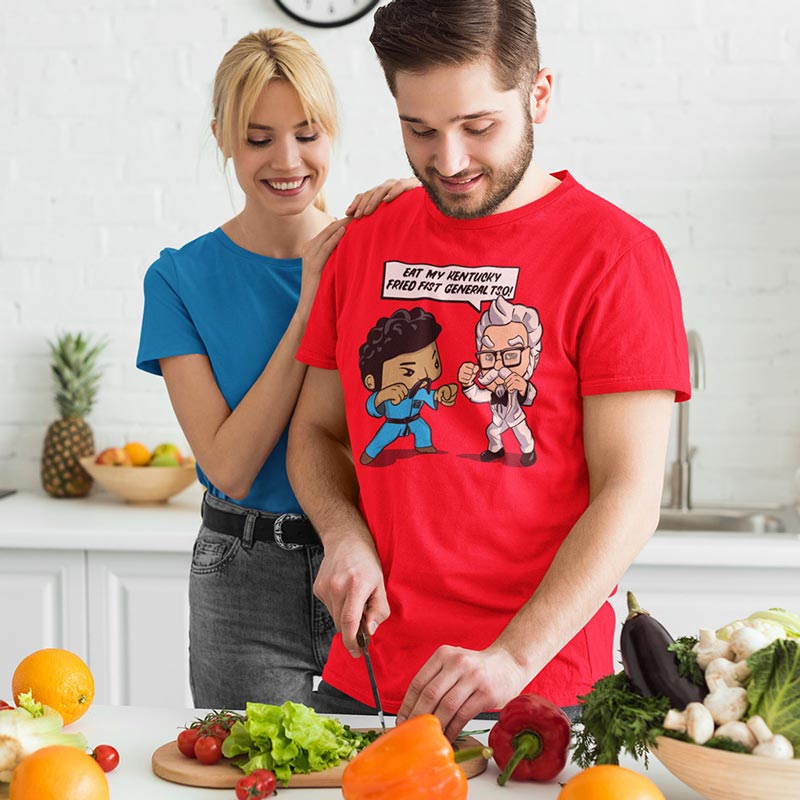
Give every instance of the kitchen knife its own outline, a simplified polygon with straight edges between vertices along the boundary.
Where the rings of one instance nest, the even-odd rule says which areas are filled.
[[[357,643],[362,649],[368,675],[372,690],[373,696],[382,730],[385,732],[386,728],[383,709],[378,689],[368,648],[370,637],[369,633],[366,628],[366,623],[362,619],[357,636]]]

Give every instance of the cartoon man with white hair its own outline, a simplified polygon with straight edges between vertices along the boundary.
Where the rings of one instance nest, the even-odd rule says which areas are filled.
[[[505,454],[501,435],[510,429],[519,443],[521,452],[520,464],[525,467],[533,465],[536,460],[534,440],[522,406],[531,406],[537,392],[530,379],[538,363],[541,350],[542,328],[537,309],[519,304],[513,304],[499,296],[481,316],[476,326],[477,363],[467,362],[459,367],[458,378],[466,398],[475,403],[489,403],[492,417],[486,431],[489,447],[480,454],[481,461],[491,461],[502,458]]]

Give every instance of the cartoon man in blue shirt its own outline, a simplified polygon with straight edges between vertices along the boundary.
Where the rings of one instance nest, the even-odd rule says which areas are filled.
[[[379,319],[375,327],[371,329],[364,344],[359,348],[359,363],[363,383],[371,393],[366,404],[367,412],[372,416],[386,419],[360,456],[360,462],[365,465],[370,464],[387,446],[400,437],[413,435],[415,451],[419,453],[435,453],[430,426],[420,415],[424,404],[436,410],[439,403],[445,406],[454,406],[457,394],[457,384],[445,384],[434,390],[431,384],[440,377],[442,370],[436,341],[442,330],[433,315],[418,306],[410,310],[400,308],[390,316]]]

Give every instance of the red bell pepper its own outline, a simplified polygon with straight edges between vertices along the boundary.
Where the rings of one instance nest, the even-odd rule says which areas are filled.
[[[571,735],[571,727],[569,719],[561,709],[546,699],[534,694],[525,693],[511,700],[500,712],[498,720],[490,732],[488,742],[494,753],[494,758],[502,772],[496,781],[502,786],[511,777],[516,780],[548,781],[556,777],[565,766],[568,758]]]

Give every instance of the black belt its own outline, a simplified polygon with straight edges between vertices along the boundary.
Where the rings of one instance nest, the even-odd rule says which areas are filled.
[[[322,546],[320,538],[307,516],[300,514],[275,514],[248,510],[244,513],[229,512],[215,508],[207,504],[204,499],[202,506],[202,516],[204,524],[213,531],[243,539],[248,520],[253,519],[253,540],[258,541],[274,542],[284,549],[293,550],[306,546]]]
[[[420,418],[420,413],[404,418],[385,418],[388,423],[404,425],[404,429],[400,435],[405,436],[410,435],[411,431],[409,426],[410,422],[414,421]]]

